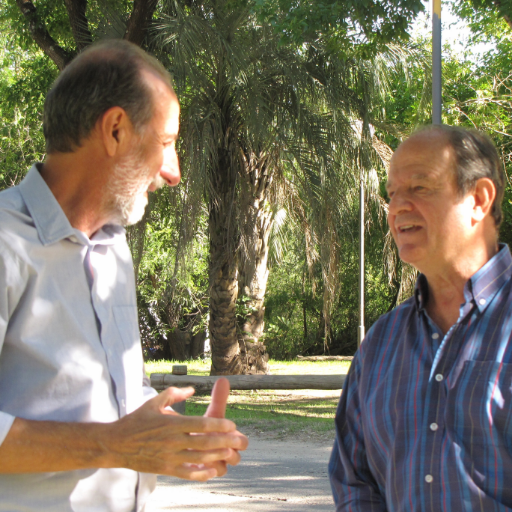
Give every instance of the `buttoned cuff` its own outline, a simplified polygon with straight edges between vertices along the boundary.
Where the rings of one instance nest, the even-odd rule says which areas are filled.
[[[5,439],[5,438],[10,430],[15,418],[15,417],[9,414],[0,411],[0,445],[2,444]]]

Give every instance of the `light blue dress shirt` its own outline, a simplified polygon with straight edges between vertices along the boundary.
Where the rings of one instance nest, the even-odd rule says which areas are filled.
[[[144,401],[155,394],[145,376],[138,326],[135,287],[131,256],[122,226],[106,225],[90,239],[82,232],[73,228],[37,169],[34,165],[21,184],[0,193],[0,444],[4,440],[15,418],[72,422],[111,422],[139,407]],[[155,477],[125,469],[93,469],[66,472],[0,475],[0,511],[31,511],[128,512],[143,510],[145,500],[155,486]]]

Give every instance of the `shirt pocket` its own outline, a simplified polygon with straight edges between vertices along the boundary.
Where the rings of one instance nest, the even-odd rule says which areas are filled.
[[[512,364],[508,364],[491,361],[466,361],[461,374],[456,383],[448,392],[448,401],[446,411],[446,425],[448,435],[451,439],[454,452],[461,465],[459,469],[464,472],[465,478],[495,500],[508,507],[512,507],[512,488],[504,484],[503,477],[509,472],[512,465],[511,449],[512,445]]]
[[[505,447],[510,451],[512,444],[512,364],[492,361],[465,361],[463,370],[456,383],[448,392],[448,405],[446,411],[446,424],[450,435],[462,448],[471,453],[475,451],[475,446],[487,447],[490,451],[499,446]]]

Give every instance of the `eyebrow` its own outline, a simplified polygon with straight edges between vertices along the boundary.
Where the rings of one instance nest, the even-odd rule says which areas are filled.
[[[416,181],[421,181],[428,182],[432,181],[432,177],[429,175],[425,173],[417,173],[412,175],[410,179]],[[385,185],[385,189],[388,190],[392,185],[388,180]]]

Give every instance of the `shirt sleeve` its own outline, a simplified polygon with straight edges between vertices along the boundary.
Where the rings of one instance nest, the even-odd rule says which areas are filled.
[[[145,365],[143,365],[143,383],[142,381],[143,389],[143,403],[147,402],[149,400],[157,395],[158,395],[158,393],[155,389],[151,387],[150,377],[147,375]]]
[[[0,239],[0,358],[2,351],[10,317],[12,313],[19,301],[27,280],[27,272],[20,264],[19,260],[11,252],[7,247],[3,240]],[[0,445],[4,441],[14,421],[15,417],[5,412],[0,411]]]
[[[329,464],[329,473],[332,490],[337,512],[383,512],[387,510],[385,501],[373,476],[366,454],[365,443],[361,417],[359,379],[361,370],[359,352],[354,358],[351,368],[347,377],[337,410],[335,419],[336,431],[336,436]]]

